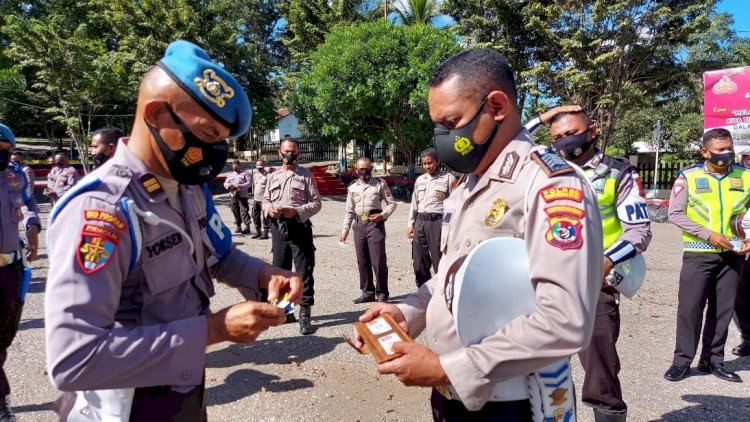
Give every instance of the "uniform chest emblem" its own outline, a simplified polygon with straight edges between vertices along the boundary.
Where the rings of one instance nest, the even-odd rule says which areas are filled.
[[[546,241],[551,245],[562,250],[573,249],[578,249],[583,245],[582,226],[581,220],[585,215],[585,211],[576,207],[570,206],[555,206],[544,209],[548,216],[548,230],[545,235]]]
[[[711,189],[707,178],[697,178],[695,183],[696,185],[696,193],[711,193]]]
[[[436,199],[440,199],[443,198],[444,194],[444,192],[440,191],[435,191],[434,196]]]
[[[738,177],[734,177],[730,178],[730,190],[733,190],[744,191],[744,186],[742,178]]]
[[[601,178],[592,182],[592,185],[597,193],[601,193],[600,194],[604,192],[605,184],[605,179]]]
[[[109,263],[111,259],[115,254],[119,240],[119,235],[112,231],[103,227],[89,224],[86,224],[81,233],[81,238],[78,249],[77,258],[78,263],[82,271],[86,274],[91,274],[101,269]]]
[[[504,199],[496,199],[488,211],[486,216],[484,220],[484,225],[488,227],[494,227],[499,225],[504,215],[508,208],[508,202]]]

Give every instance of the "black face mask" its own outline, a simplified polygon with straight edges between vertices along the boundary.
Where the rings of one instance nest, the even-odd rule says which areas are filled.
[[[7,150],[1,150],[0,153],[0,172],[5,170],[8,166],[10,161],[10,152]]]
[[[58,161],[53,164],[58,167],[62,167],[64,166],[64,162],[60,161]]]
[[[110,158],[109,156],[103,153],[96,153],[98,154],[94,154],[91,158],[92,163],[95,167],[99,167]]]
[[[288,153],[280,153],[281,156],[285,165],[292,165],[297,162],[298,155],[290,152]]]
[[[237,168],[232,170],[236,171],[234,172],[236,173],[240,173],[241,171],[241,169]]]
[[[721,168],[726,168],[734,162],[734,151],[730,152],[720,153],[715,153],[709,152],[710,156],[709,155],[708,161],[712,163],[715,166]]]
[[[441,124],[435,125],[433,142],[440,161],[455,171],[462,173],[470,173],[474,171],[486,153],[501,123],[495,122],[494,127],[482,144],[478,143],[473,139],[472,134],[478,121],[487,99],[486,96],[482,101],[477,111],[471,120],[466,124],[459,128],[451,130]]]
[[[183,147],[177,151],[171,150],[160,136],[157,129],[146,123],[152,135],[156,141],[167,164],[172,178],[179,183],[189,185],[196,185],[205,183],[213,179],[221,172],[228,158],[228,143],[224,140],[210,144],[203,142],[189,130],[174,112],[169,104],[164,103],[175,124],[182,134],[185,142]]]
[[[359,169],[358,172],[359,177],[366,181],[370,179],[372,173],[372,169]]]
[[[552,146],[562,157],[568,160],[573,160],[583,155],[592,147],[594,140],[587,140],[589,132],[589,129],[581,133],[564,137],[561,138],[554,142]]]

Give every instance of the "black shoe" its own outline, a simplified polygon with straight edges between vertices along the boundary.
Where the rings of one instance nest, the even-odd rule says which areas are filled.
[[[690,376],[691,372],[690,366],[689,364],[683,365],[675,365],[677,364],[671,366],[669,370],[664,374],[664,378],[669,381],[674,381],[672,382],[680,381]]]
[[[608,410],[597,408],[593,408],[594,420],[596,422],[626,422],[627,418],[627,409],[619,410]]]
[[[737,346],[732,349],[733,354],[741,357],[750,355],[750,339],[743,339],[743,341]]]
[[[260,237],[261,240],[264,240],[269,239],[268,233],[266,232],[264,232]]]
[[[11,410],[10,405],[9,396],[0,397],[0,422],[16,422],[16,418],[14,412]]]
[[[388,299],[389,299],[388,295],[380,294],[378,296],[377,294],[376,300],[377,302],[388,303]]]
[[[244,235],[246,235],[250,233],[250,229],[248,228],[247,227],[244,231],[243,229],[241,233]]]
[[[257,239],[261,237],[261,236],[260,232],[257,232],[251,236],[251,239]]]
[[[370,294],[364,294],[364,292],[361,296],[356,299],[352,300],[354,304],[360,304],[364,303],[375,302],[375,296]]]
[[[240,226],[237,226],[234,232],[236,234],[242,234],[242,230]]]
[[[311,324],[310,317],[311,311],[309,307],[302,307],[300,310],[299,322],[300,326],[300,333],[303,335],[309,335],[314,333],[314,329]]]
[[[698,365],[698,370],[712,374],[720,379],[732,382],[742,382],[742,379],[735,373],[724,368],[724,362],[711,362],[701,361]]]
[[[296,323],[297,321],[294,314],[292,313],[286,315],[286,319],[285,324],[292,323]]]

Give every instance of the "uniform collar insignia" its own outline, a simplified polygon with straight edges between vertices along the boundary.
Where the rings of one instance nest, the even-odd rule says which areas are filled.
[[[149,196],[153,198],[165,192],[164,191],[156,176],[151,173],[145,173],[138,178],[140,183],[149,195]]]
[[[504,160],[498,177],[502,179],[511,179],[514,171],[519,161],[519,156],[514,150],[506,155]]]

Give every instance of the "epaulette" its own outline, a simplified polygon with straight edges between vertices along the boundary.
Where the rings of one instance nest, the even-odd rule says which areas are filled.
[[[550,147],[540,151],[539,150],[531,152],[531,157],[542,169],[546,173],[548,177],[552,177],[564,174],[575,172],[575,169],[552,148]]]

